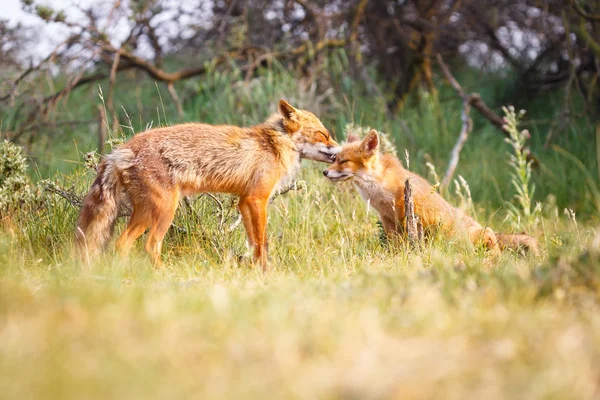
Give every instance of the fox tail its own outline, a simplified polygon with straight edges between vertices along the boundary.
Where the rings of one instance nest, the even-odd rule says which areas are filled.
[[[536,239],[532,237],[525,234],[504,234],[496,233],[496,238],[497,238],[499,247],[503,250],[506,249],[511,249],[517,251],[524,251],[531,254],[535,256],[539,256],[540,255],[538,244]]]
[[[124,198],[124,194],[119,182],[119,176],[121,171],[131,166],[134,155],[130,149],[118,149],[106,157],[99,167],[97,176],[84,200],[79,216],[75,233],[77,246],[83,255],[89,256],[95,255],[105,247],[112,234],[113,229],[119,213],[119,207]]]

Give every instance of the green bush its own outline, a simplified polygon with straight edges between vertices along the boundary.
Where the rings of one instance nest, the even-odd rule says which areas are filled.
[[[5,139],[0,145],[0,212],[3,216],[22,209],[31,204],[39,202],[41,195],[41,189],[37,186],[32,184],[28,175],[28,168],[26,160],[22,153],[21,147],[14,144]]]

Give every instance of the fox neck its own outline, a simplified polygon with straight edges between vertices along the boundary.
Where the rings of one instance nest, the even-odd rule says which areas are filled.
[[[363,199],[371,206],[375,208],[383,218],[394,220],[395,211],[394,206],[394,195],[393,191],[386,187],[385,180],[386,174],[386,170],[380,160],[380,155],[376,154],[369,162],[369,168],[364,172],[355,175],[354,179],[354,183]]]
[[[285,138],[286,142],[288,140],[293,143],[296,152],[299,154],[301,153],[302,144],[302,140],[301,129],[300,129],[292,134],[286,131],[284,124],[284,121],[282,116],[278,114],[274,114],[266,120],[262,125],[264,127],[266,126],[268,129],[277,133],[278,138]]]
[[[289,137],[289,133],[285,130],[283,118],[281,115],[277,114],[273,114],[262,124],[260,125],[265,126],[266,124],[267,128],[268,128],[284,136]]]
[[[297,173],[300,167],[300,154],[295,143],[289,133],[285,130],[282,116],[278,114],[274,114],[269,119],[259,126],[265,133],[271,136],[271,143],[277,153],[278,159],[285,172],[284,172],[279,181],[273,189],[271,195],[291,186],[296,179]]]
[[[368,162],[368,167],[365,172],[360,173],[355,175],[355,181],[359,186],[364,183],[370,185],[375,182],[383,183],[385,176],[386,172],[384,167],[381,161],[381,157],[379,153],[376,153]]]
[[[268,121],[272,128],[278,132],[282,135],[290,139],[294,144],[296,151],[300,154],[302,154],[305,140],[302,133],[302,126],[299,126],[299,129],[293,132],[293,133],[286,131],[284,124],[283,117],[279,115],[275,114]]]

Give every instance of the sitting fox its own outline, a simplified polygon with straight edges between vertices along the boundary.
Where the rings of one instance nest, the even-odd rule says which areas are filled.
[[[76,239],[79,246],[86,254],[92,254],[103,248],[109,239],[119,211],[119,206],[128,199],[132,207],[132,212],[128,225],[116,242],[117,249],[123,252],[128,251],[136,239],[149,228],[145,249],[155,265],[159,265],[162,241],[172,222],[181,197],[203,192],[230,193],[239,196],[238,206],[255,259],[266,269],[267,263],[267,205],[270,197],[279,188],[288,185],[292,182],[303,158],[331,163],[340,148],[317,117],[308,111],[298,110],[282,99],[278,107],[278,112],[262,124],[244,128],[226,125],[214,126],[197,123],[191,123],[153,129],[137,135],[107,156],[98,169],[98,174],[85,199],[77,222]]]
[[[424,178],[403,168],[401,162],[391,155],[379,153],[379,137],[377,131],[371,130],[362,141],[358,137],[350,136],[348,143],[344,145],[331,166],[322,173],[332,181],[342,181],[352,179],[364,200],[378,211],[387,237],[403,230],[404,212],[404,194],[405,182],[409,177],[412,187],[416,214],[421,218],[424,228],[438,227],[449,236],[462,232],[466,233],[473,244],[483,242],[488,249],[496,252],[505,248],[517,249],[523,247],[535,254],[538,253],[537,244],[534,238],[523,234],[514,235],[496,234],[489,227],[485,228],[462,211],[453,207],[440,196]]]

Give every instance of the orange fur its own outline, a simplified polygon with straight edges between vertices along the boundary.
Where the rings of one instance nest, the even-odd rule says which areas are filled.
[[[98,175],[84,201],[77,225],[76,237],[79,247],[87,254],[94,254],[104,247],[110,237],[120,204],[128,198],[133,209],[128,226],[115,243],[119,252],[127,252],[137,238],[150,228],[145,248],[154,264],[159,265],[162,240],[171,224],[181,196],[204,192],[230,193],[240,197],[239,208],[255,258],[265,269],[267,264],[267,238],[266,229],[268,200],[277,189],[292,182],[303,158],[326,162],[332,162],[340,148],[317,117],[308,111],[298,110],[282,99],[279,103],[279,111],[262,124],[245,128],[226,125],[214,126],[197,123],[191,123],[153,129],[135,136],[125,144],[106,157],[98,169]]]
[[[345,144],[332,165],[324,171],[324,175],[333,181],[353,180],[362,197],[372,205],[379,213],[387,236],[403,231],[404,217],[404,191],[406,179],[410,179],[412,187],[416,213],[420,218],[425,228],[435,227],[450,235],[465,233],[473,244],[482,242],[495,253],[504,248],[517,248],[523,246],[537,254],[537,245],[534,239],[526,235],[496,235],[492,229],[484,227],[462,211],[453,207],[440,196],[424,178],[403,168],[401,162],[393,156],[379,153],[379,136],[373,129],[362,141],[357,137],[351,138],[349,143]]]

